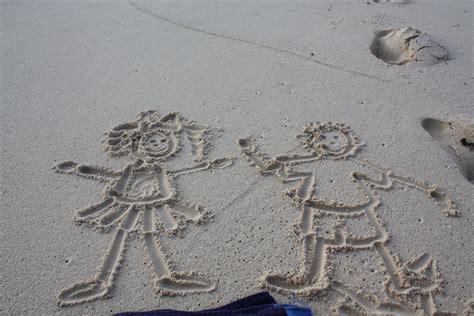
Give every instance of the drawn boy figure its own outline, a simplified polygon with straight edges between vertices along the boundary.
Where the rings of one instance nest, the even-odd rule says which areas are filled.
[[[430,187],[411,178],[399,176],[372,163],[354,157],[363,144],[347,125],[335,123],[316,123],[306,124],[302,134],[297,136],[306,154],[281,155],[273,157],[259,151],[253,138],[240,138],[238,142],[244,157],[263,175],[274,175],[283,183],[297,182],[298,185],[284,192],[284,196],[302,210],[299,220],[294,226],[294,230],[302,244],[301,256],[302,264],[297,271],[288,273],[278,273],[272,272],[264,274],[259,281],[263,287],[289,295],[313,297],[331,288],[357,301],[357,295],[343,284],[331,280],[327,272],[330,265],[328,258],[329,252],[345,251],[363,249],[372,249],[379,254],[389,278],[386,284],[391,302],[382,302],[373,311],[396,310],[407,312],[416,310],[417,306],[410,303],[407,297],[414,293],[421,295],[426,300],[431,300],[431,295],[439,291],[441,280],[434,261],[427,253],[412,261],[402,265],[399,260],[391,255],[386,245],[389,239],[382,220],[375,215],[380,203],[377,191],[389,191],[397,181],[400,185],[419,190],[435,200],[443,209],[446,215],[457,215],[453,204],[447,196],[434,187]],[[351,160],[364,167],[372,169],[379,177],[378,179],[361,172],[352,172],[349,177],[354,184],[353,190],[361,197],[354,202],[348,203],[320,199],[316,193],[317,174],[309,168],[302,172],[293,170],[292,166],[329,160]],[[346,221],[358,217],[365,217],[372,227],[372,231],[364,235],[351,232],[345,225]],[[318,224],[322,217],[332,218],[334,225],[330,236],[321,233]]]
[[[153,285],[156,291],[161,294],[183,294],[193,292],[211,291],[215,286],[197,272],[177,272],[173,270],[156,237],[165,232],[173,236],[185,229],[188,223],[201,224],[210,219],[210,214],[201,206],[179,199],[174,181],[180,176],[188,173],[213,169],[226,168],[232,164],[232,159],[227,157],[208,161],[204,159],[209,141],[212,137],[218,135],[219,131],[198,125],[181,117],[178,113],[169,113],[161,117],[156,111],[148,111],[140,114],[135,120],[118,125],[105,134],[104,150],[112,156],[128,155],[133,161],[120,170],[111,170],[106,168],[67,161],[57,164],[53,168],[56,172],[71,174],[104,182],[103,201],[91,206],[76,211],[75,220],[77,224],[84,223],[104,231],[114,231],[114,236],[108,251],[97,273],[93,278],[75,284],[61,291],[57,301],[61,305],[70,305],[89,301],[109,295],[113,286],[114,278],[118,271],[128,237],[137,235],[142,239],[147,257],[154,276]],[[169,170],[163,165],[164,161],[172,159],[180,150],[182,136],[186,137],[191,146],[191,153],[197,164],[175,170]]]

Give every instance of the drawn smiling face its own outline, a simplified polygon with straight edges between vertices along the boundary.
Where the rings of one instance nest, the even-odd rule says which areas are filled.
[[[306,125],[302,134],[298,136],[304,148],[308,151],[317,155],[322,158],[325,157],[330,157],[334,159],[344,159],[355,154],[363,144],[352,132],[351,129],[343,124],[327,122],[322,124],[318,122]]]
[[[318,147],[321,151],[321,149],[327,151],[325,152],[337,154],[345,151],[349,143],[346,135],[339,131],[328,131],[319,133],[313,138],[312,142],[313,146]]]
[[[179,149],[179,140],[178,139],[182,126],[176,113],[170,113],[162,117],[153,111],[148,111],[140,114],[136,120],[129,122],[117,125],[105,135],[104,144],[104,149],[112,156],[128,155],[134,158],[138,158],[150,162],[162,161],[171,158]]]
[[[163,158],[169,156],[173,154],[177,151],[177,140],[176,136],[172,133],[167,133],[158,131],[154,131],[145,134],[141,137],[139,141],[137,150],[131,153],[138,158],[147,159],[158,159]]]

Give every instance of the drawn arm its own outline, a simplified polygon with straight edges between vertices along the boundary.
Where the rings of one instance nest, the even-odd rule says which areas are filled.
[[[353,176],[356,180],[360,180],[368,183],[379,189],[387,190],[391,188],[394,182],[397,182],[401,184],[417,190],[425,194],[430,198],[434,199],[441,208],[443,213],[447,216],[459,216],[454,204],[448,195],[435,187],[429,186],[410,177],[396,175],[393,171],[382,168],[372,163],[360,159],[352,158],[358,162],[380,173],[382,178],[378,179],[373,179],[364,174],[362,174],[354,171]]]
[[[223,169],[228,167],[232,165],[234,159],[231,157],[224,157],[222,158],[218,158],[211,161],[202,162],[193,166],[171,171],[170,170],[170,174],[176,177],[185,174],[207,170],[214,169]]]
[[[310,197],[314,192],[315,180],[315,176],[313,172],[296,172],[290,169],[286,164],[291,161],[301,162],[302,159],[307,159],[311,156],[299,156],[295,155],[289,156],[278,156],[275,158],[271,158],[266,154],[257,150],[257,147],[253,138],[241,138],[237,141],[245,158],[249,161],[251,165],[255,165],[258,171],[264,174],[273,174],[283,183],[300,182],[300,184],[295,188],[285,191],[285,195],[296,200],[301,201]],[[312,156],[308,159],[316,158]]]
[[[290,155],[280,155],[275,157],[275,160],[282,163],[287,163],[294,164],[310,162],[321,159],[320,158],[320,156],[314,153],[310,153],[312,154],[304,155],[300,155],[296,154]]]
[[[399,176],[395,174],[391,173],[389,176],[395,181],[405,185],[409,187],[414,188],[424,193],[434,200],[441,207],[441,211],[447,216],[459,216],[459,214],[454,203],[451,199],[446,193],[441,191],[439,188],[435,187],[428,186],[412,178]]]
[[[70,174],[74,174],[83,177],[83,178],[94,179],[101,181],[105,181],[115,179],[121,175],[119,173],[109,169],[97,166],[91,165],[79,164],[73,161],[65,161],[60,163],[53,165],[52,169],[59,173]]]
[[[260,173],[267,174],[273,174],[285,164],[272,158],[268,155],[262,152],[257,150],[257,147],[253,138],[248,137],[246,138],[239,138],[238,141],[242,154],[246,160],[248,160],[250,164],[255,166]]]

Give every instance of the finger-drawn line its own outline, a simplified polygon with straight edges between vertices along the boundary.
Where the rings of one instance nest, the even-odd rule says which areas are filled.
[[[336,65],[314,59],[310,57],[287,50],[256,42],[228,35],[218,33],[201,29],[172,20],[168,18],[149,11],[140,7],[133,2],[129,0],[130,5],[141,12],[165,22],[166,22],[184,29],[211,36],[229,40],[247,44],[250,45],[269,50],[288,55],[326,67],[357,76],[363,77],[384,82],[390,82],[390,80],[373,75],[371,75],[361,72],[344,68]]]

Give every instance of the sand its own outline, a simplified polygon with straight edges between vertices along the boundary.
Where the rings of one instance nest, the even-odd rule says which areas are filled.
[[[110,2],[4,2],[1,6],[2,51],[1,170],[2,201],[0,314],[77,314],[172,308],[196,310],[216,306],[267,289],[281,302],[296,302],[322,313],[432,313],[439,311],[458,313],[472,309],[474,252],[472,236],[474,112],[472,86],[472,5],[469,1],[433,2],[418,1],[220,2],[159,2],[137,0]]]

